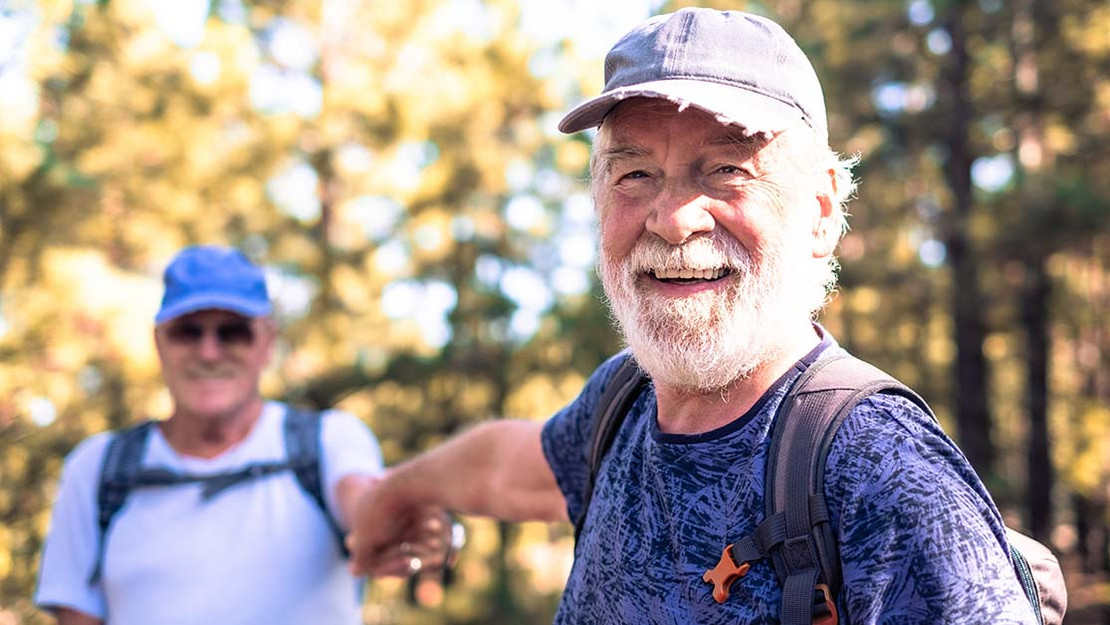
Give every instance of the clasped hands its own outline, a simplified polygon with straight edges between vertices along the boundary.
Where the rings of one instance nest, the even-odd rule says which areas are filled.
[[[389,488],[386,480],[376,483],[359,497],[346,543],[351,555],[349,568],[354,575],[375,577],[406,576],[410,577],[426,571],[435,571],[454,566],[457,553],[465,541],[464,528],[442,507],[416,503],[408,499],[405,495]]]

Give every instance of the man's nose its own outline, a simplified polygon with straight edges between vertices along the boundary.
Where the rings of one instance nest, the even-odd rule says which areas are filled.
[[[206,331],[200,337],[197,347],[198,355],[205,360],[216,360],[222,357],[224,353],[224,347],[216,331]]]
[[[716,227],[715,219],[709,209],[711,199],[686,185],[668,184],[663,192],[656,198],[655,205],[649,215],[646,225],[647,229],[673,245],[679,245],[695,235],[712,231]]]

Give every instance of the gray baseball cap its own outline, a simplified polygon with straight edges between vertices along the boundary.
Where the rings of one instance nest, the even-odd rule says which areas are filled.
[[[766,18],[738,11],[688,8],[647,20],[622,37],[607,54],[605,61],[605,85],[602,94],[575,107],[561,119],[559,130],[567,134],[598,126],[619,101],[634,97],[662,98],[677,103],[681,109],[691,105],[716,116],[719,122],[738,125],[750,134],[782,131],[801,118],[827,143],[827,121],[821,85],[811,64],[794,40],[776,23]]]

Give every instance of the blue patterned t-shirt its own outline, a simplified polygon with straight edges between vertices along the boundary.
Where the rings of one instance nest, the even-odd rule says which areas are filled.
[[[769,561],[755,562],[747,574],[732,584],[727,602],[716,604],[702,573],[716,565],[726,545],[752,532],[764,517],[764,474],[772,419],[789,386],[824,349],[840,349],[826,333],[821,345],[789,371],[745,414],[717,430],[695,435],[665,434],[658,430],[654,389],[649,384],[632,406],[601,466],[571,573],[554,622],[558,624],[778,624],[782,588]],[[932,419],[906,398],[879,394],[860,403],[836,434],[827,459],[825,494],[839,542],[844,585],[837,600],[841,624],[1023,624],[1036,622],[1008,558],[1001,516],[963,455]],[[543,432],[543,450],[565,497],[571,520],[579,515],[587,482],[593,408],[621,360],[615,356],[597,369],[578,398],[549,421]]]

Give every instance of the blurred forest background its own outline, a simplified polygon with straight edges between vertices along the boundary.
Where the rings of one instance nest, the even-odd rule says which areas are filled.
[[[265,383],[268,395],[319,406],[335,405],[363,416],[381,438],[388,461],[398,462],[476,421],[504,416],[542,419],[573,398],[591,369],[620,346],[602,307],[594,274],[593,216],[585,185],[590,135],[563,137],[554,129],[561,112],[600,89],[602,56],[619,35],[646,16],[693,3],[514,0],[0,0],[0,625],[47,622],[29,603],[62,458],[83,436],[169,411],[150,336],[162,269],[177,248],[192,243],[231,243],[267,267],[286,337]],[[851,230],[841,245],[842,289],[821,319],[845,345],[921,390],[979,470],[1012,524],[1053,544],[1067,562],[1072,625],[1110,623],[1110,365],[1110,5],[1102,0],[738,0],[704,5],[751,10],[778,19],[809,53],[825,86],[833,148],[861,156]],[[570,528],[466,519],[471,536],[452,587],[423,582],[411,600],[400,581],[371,585],[366,623],[548,623],[570,563]]]

